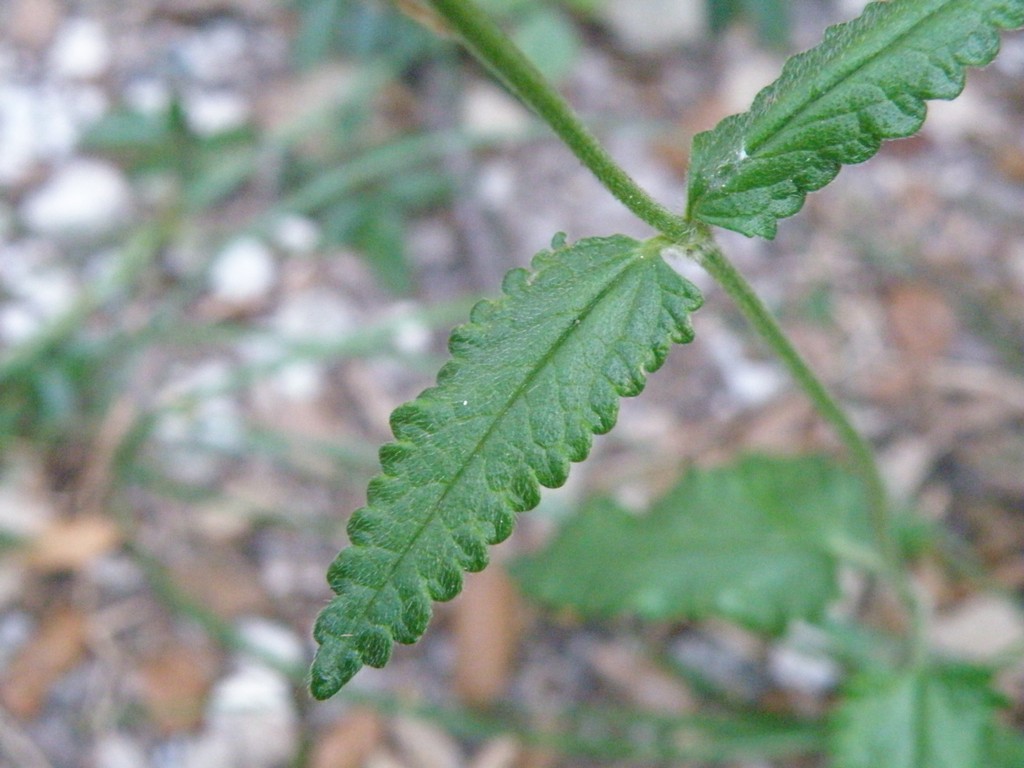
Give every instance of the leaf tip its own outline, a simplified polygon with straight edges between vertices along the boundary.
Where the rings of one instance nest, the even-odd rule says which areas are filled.
[[[359,654],[341,639],[333,639],[322,644],[316,654],[310,671],[309,690],[315,699],[322,701],[334,696],[362,668],[362,662]]]

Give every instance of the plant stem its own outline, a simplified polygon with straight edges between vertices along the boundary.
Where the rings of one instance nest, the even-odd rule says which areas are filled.
[[[705,241],[699,244],[699,262],[733,299],[743,314],[779,357],[822,415],[838,433],[866,487],[875,535],[888,561],[895,546],[891,534],[887,495],[872,449],[852,424],[846,414],[806,363],[752,287],[715,244],[708,233]]]
[[[912,624],[908,647],[909,663],[920,664],[925,650],[923,607],[913,592],[892,530],[888,497],[870,445],[861,437],[845,413],[797,351],[753,289],[717,247],[707,227],[677,216],[651,198],[617,163],[590,132],[561,95],[472,0],[429,0],[434,9],[459,36],[473,55],[490,68],[493,74],[544,120],[599,181],[636,216],[660,232],[666,242],[680,245],[696,258],[737,304],[741,311],[779,357],[825,419],[835,428],[865,486],[875,540],[884,562],[884,572],[906,608]]]
[[[546,122],[578,158],[617,199],[639,218],[673,240],[684,240],[693,229],[690,224],[655,201],[622,169],[586,127],[565,100],[526,57],[503,33],[490,17],[470,0],[429,0],[432,6],[451,28],[459,34],[467,48],[524,103]]]
[[[837,432],[865,486],[870,517],[875,541],[884,562],[884,572],[905,607],[912,625],[909,639],[908,656],[911,664],[921,664],[925,650],[925,618],[923,606],[915,594],[904,567],[898,544],[893,534],[889,500],[872,448],[852,424],[845,412],[804,360],[758,295],[743,276],[720,250],[706,227],[697,225],[696,239],[684,244],[695,258],[736,303],[742,313],[781,360],[821,414]]]

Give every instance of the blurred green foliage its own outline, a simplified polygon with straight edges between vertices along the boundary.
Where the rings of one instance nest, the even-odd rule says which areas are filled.
[[[790,43],[792,10],[790,0],[707,0],[710,24],[713,32],[720,33],[737,20],[745,20],[752,24],[763,43],[780,50],[788,50]]]

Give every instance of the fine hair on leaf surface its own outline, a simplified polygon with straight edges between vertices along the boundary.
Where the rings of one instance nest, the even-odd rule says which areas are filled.
[[[701,305],[700,292],[663,262],[659,240],[644,243],[622,236],[586,239],[567,246],[562,237],[533,260],[531,270],[515,269],[504,278],[502,299],[478,303],[468,324],[454,330],[449,343],[452,359],[439,373],[436,386],[395,411],[390,422],[396,440],[380,449],[382,473],[369,484],[367,505],[352,515],[348,528],[351,546],[342,551],[328,573],[329,584],[338,595],[320,615],[314,633],[320,647],[312,669],[311,691],[320,699],[334,694],[364,664],[381,667],[389,658],[393,642],[415,643],[431,617],[431,600],[449,600],[461,590],[462,570],[479,571],[487,564],[487,548],[511,534],[515,514],[532,508],[539,501],[539,486],[558,487],[566,480],[570,462],[583,460],[590,451],[593,435],[608,432],[616,421],[619,399],[640,393],[647,373],[660,367],[671,344],[692,339],[689,314]]]
[[[688,216],[751,236],[774,237],[778,219],[791,216],[802,207],[806,194],[830,183],[843,165],[864,162],[877,152],[883,140],[911,136],[919,130],[926,116],[926,99],[954,99],[964,88],[966,69],[990,63],[1000,48],[999,31],[1024,25],[1024,0],[894,0],[870,4],[859,18],[827,29],[822,44],[787,61],[780,78],[757,94],[750,111],[723,119],[714,129],[695,136],[689,177]]]

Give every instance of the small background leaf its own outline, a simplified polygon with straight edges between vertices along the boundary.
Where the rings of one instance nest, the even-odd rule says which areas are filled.
[[[928,668],[907,672],[865,672],[854,678],[848,687],[846,699],[837,711],[832,724],[832,749],[835,768],[959,768],[994,765],[988,758],[992,749],[993,714],[998,700],[989,687],[990,672],[975,667],[950,666]]]
[[[993,735],[990,761],[986,764],[996,768],[1018,768],[1024,765],[1024,735],[1017,731],[1004,727],[997,727]]]
[[[825,459],[752,456],[728,467],[692,471],[646,515],[633,515],[607,499],[594,502],[568,523],[546,551],[520,562],[515,572],[526,592],[542,601],[596,615],[634,614],[653,619],[723,616],[757,629],[779,632],[791,618],[816,616],[837,593],[835,545],[848,541],[863,547],[868,538],[865,505],[858,480]]]
[[[764,44],[783,50],[789,45],[792,22],[790,4],[790,0],[707,0],[707,12],[712,33],[720,34],[734,21],[746,17],[753,23],[760,39]]]

